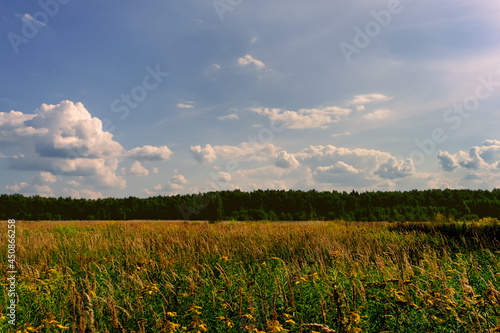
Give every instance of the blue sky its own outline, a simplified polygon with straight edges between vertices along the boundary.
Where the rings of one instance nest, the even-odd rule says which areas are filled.
[[[323,0],[251,1],[244,0],[120,1],[44,0],[28,2],[4,1],[0,6],[0,169],[0,192],[89,198],[164,195],[226,189],[306,189],[350,191],[455,188],[493,189],[500,186],[500,29],[500,2],[491,0],[467,1],[408,0],[337,2]]]

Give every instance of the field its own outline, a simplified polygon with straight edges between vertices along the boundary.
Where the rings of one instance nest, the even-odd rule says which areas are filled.
[[[4,280],[0,332],[323,332],[500,332],[500,244],[497,237],[500,233],[500,224],[495,220],[483,220],[478,222],[460,223],[363,223],[337,221],[331,222],[228,222],[212,224],[202,223],[129,221],[67,222],[17,222],[16,229],[18,274],[16,287],[18,295],[16,330],[12,330],[5,316],[7,303],[6,280]],[[1,237],[0,244],[1,253],[7,253],[7,237]],[[2,256],[1,271],[8,271],[6,258]]]

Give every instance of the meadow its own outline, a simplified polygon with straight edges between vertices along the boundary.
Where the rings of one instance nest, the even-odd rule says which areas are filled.
[[[498,240],[500,225],[495,219],[484,219],[477,222],[415,223],[306,222],[227,222],[211,224],[200,222],[187,223],[143,221],[17,222],[17,290],[19,298],[16,329],[12,329],[5,317],[7,302],[5,278],[1,305],[0,332],[353,332],[500,332],[500,244]],[[7,254],[7,237],[1,237],[0,251]],[[1,271],[7,272],[7,261],[2,254]]]

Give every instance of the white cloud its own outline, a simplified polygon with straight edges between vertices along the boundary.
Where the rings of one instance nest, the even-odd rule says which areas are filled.
[[[41,27],[45,27],[46,25],[46,23],[39,21],[32,17],[29,13],[25,13],[21,18],[22,21],[29,24],[33,24]]]
[[[451,154],[448,152],[440,150],[437,154],[437,156],[439,163],[443,170],[448,171],[452,171],[458,168],[477,171],[477,172],[492,173],[500,172],[499,168],[500,164],[500,141],[494,140],[485,140],[481,146],[474,146],[468,151],[460,151],[455,154]]]
[[[336,133],[331,135],[331,137],[338,137],[352,135],[352,133],[350,132],[346,132],[342,133]]]
[[[36,152],[41,156],[45,157],[58,158],[62,157],[69,158],[98,158],[116,156],[120,156],[123,152],[123,148],[118,142],[114,141],[111,133],[103,131],[101,120],[91,116],[82,103],[74,103],[70,101],[63,101],[56,105],[52,105],[42,104],[40,108],[35,111],[35,117],[25,124],[39,130],[47,129],[48,131],[43,135],[38,135],[34,143]]]
[[[182,185],[174,183],[169,183],[168,185],[168,189],[171,191],[180,191],[184,189],[184,187]]]
[[[439,163],[444,171],[452,171],[455,169],[459,166],[454,156],[453,156],[447,152],[441,150],[437,153],[437,157],[439,161]]]
[[[186,101],[188,102],[180,103],[179,103],[176,105],[178,108],[189,109],[194,107],[194,102],[192,101]]]
[[[249,183],[249,185],[252,189],[253,190],[258,190],[260,189],[265,190],[269,189],[274,190],[287,190],[287,187],[284,180],[273,180],[273,181],[262,183],[261,184]]]
[[[182,175],[178,174],[173,175],[170,180],[166,185],[159,184],[155,185],[152,189],[143,189],[142,192],[149,196],[161,194],[166,194],[170,195],[174,193],[179,193],[184,190],[184,185],[189,183],[187,179]]]
[[[32,119],[37,116],[34,114],[23,114],[22,112],[16,111],[11,110],[9,113],[1,112],[0,113],[0,129],[12,128],[13,129],[24,125],[25,122]]]
[[[10,185],[12,186],[6,185],[5,187],[8,192],[12,192],[17,193],[21,192],[22,189],[24,189],[28,188],[29,184],[25,182],[21,182],[20,184]]]
[[[391,110],[385,109],[378,109],[373,112],[365,115],[364,118],[371,120],[377,120],[384,119],[390,116]]]
[[[293,155],[286,152],[287,151],[282,151],[278,153],[278,154],[275,165],[282,168],[293,168],[299,166],[299,163]]]
[[[207,144],[204,149],[199,145],[190,147],[190,151],[192,154],[195,160],[199,162],[201,164],[208,163],[212,163],[216,161],[217,157],[215,151],[210,144]]]
[[[348,102],[348,105],[365,106],[363,105],[380,102],[385,102],[389,101],[393,99],[393,97],[386,96],[382,94],[373,93],[371,94],[364,94],[355,96],[352,100]]]
[[[361,149],[352,149],[337,147],[330,145],[325,146],[311,146],[298,152],[293,155],[301,164],[311,169],[313,180],[321,183],[325,183],[354,188],[369,188],[375,186],[387,186],[383,183],[394,179],[399,179],[412,176],[415,172],[415,168],[410,160],[402,161],[388,153],[375,150]]]
[[[51,184],[56,182],[57,181],[57,177],[49,172],[42,171],[38,176],[34,178],[34,183],[39,184]]]
[[[52,189],[48,185],[39,183],[39,179],[33,178],[31,185],[26,182],[15,183],[14,185],[5,185],[6,193],[10,194],[17,193],[22,194],[28,196],[35,195],[39,195],[45,197],[54,196]]]
[[[170,181],[166,186],[164,189],[168,191],[173,191],[178,193],[180,191],[184,190],[184,185],[188,183],[187,179],[182,175],[181,174],[177,174],[173,176],[172,177]]]
[[[337,161],[336,163],[328,166],[321,166],[317,167],[313,173],[313,179],[320,183],[332,183],[330,184],[340,183],[348,181],[350,182],[354,180],[361,172],[352,166],[341,161]]]
[[[149,172],[146,168],[143,167],[139,161],[134,161],[128,173],[133,175],[140,176],[146,176],[150,173]]]
[[[228,114],[230,115],[222,116],[218,117],[219,120],[236,120],[240,117],[236,114]]]
[[[246,178],[267,179],[280,179],[283,175],[287,173],[288,171],[282,168],[280,168],[274,165],[270,165],[266,166],[253,169],[241,170],[236,171],[234,175],[240,178]]]
[[[378,169],[374,173],[374,174],[386,179],[394,179],[407,177],[413,175],[415,172],[415,168],[412,160],[408,159],[404,161],[399,160],[392,156],[388,161],[380,165]]]
[[[227,172],[224,172],[220,171],[217,176],[217,179],[222,182],[231,182],[232,178],[231,174]]]
[[[60,174],[66,176],[85,176],[84,179],[86,183],[113,188],[119,188],[124,189],[126,186],[126,180],[116,174],[118,167],[118,159],[106,159],[102,158],[98,159],[87,159],[79,158],[81,159],[65,160],[58,160],[54,167],[56,174]]]
[[[187,179],[182,175],[181,174],[177,174],[172,177],[170,183],[177,184],[181,185],[186,184],[188,183]]]
[[[274,122],[278,124],[281,124],[287,128],[292,129],[326,128],[329,124],[337,122],[343,117],[347,116],[352,110],[343,108],[332,106],[330,107],[319,107],[311,109],[300,109],[298,112],[294,111],[286,111],[283,109],[275,108],[271,109],[267,108],[251,108],[250,110],[259,114],[267,117]]]
[[[75,199],[85,198],[88,199],[98,199],[103,198],[103,196],[100,192],[87,189],[75,190],[77,189],[65,189],[64,192],[66,195],[71,197]]]
[[[246,66],[252,64],[254,64],[258,69],[262,69],[265,68],[265,64],[263,62],[252,57],[252,56],[248,54],[243,57],[240,57],[238,60],[238,65],[242,66]]]
[[[79,182],[75,180],[70,180],[72,181],[67,181],[66,184],[72,186],[76,187],[80,186],[80,183]]]
[[[143,189],[140,191],[144,193],[148,196],[152,196],[156,195],[156,192],[154,191],[152,191],[148,189]]]
[[[218,145],[213,147],[213,148],[217,155],[228,159],[232,160],[259,161],[266,161],[271,158],[275,158],[278,147],[277,147],[271,143],[245,142],[238,146],[224,145]]]
[[[127,154],[128,157],[135,160],[150,161],[163,161],[167,160],[172,156],[173,152],[166,146],[155,147],[148,145],[144,145],[146,146],[134,148],[128,151]]]
[[[500,187],[500,141],[494,140],[486,140],[479,146],[473,146],[467,151],[461,150],[454,154],[441,150],[436,154],[439,164],[443,170],[451,173],[453,172],[452,176],[447,178],[453,180],[455,187],[470,188],[493,189],[491,188]]]
[[[0,112],[0,144],[12,147],[16,146],[17,155],[5,156],[10,169],[20,170],[38,171],[42,173],[34,179],[31,188],[36,190],[35,185],[41,186],[37,189],[48,193],[44,185],[52,183],[60,177],[76,177],[85,176],[78,183],[85,183],[94,186],[100,186],[118,188],[126,188],[126,180],[117,174],[118,166],[125,156],[137,160],[156,161],[169,159],[172,153],[166,146],[159,147],[147,146],[134,148],[127,152],[118,142],[114,140],[112,134],[103,129],[103,124],[101,120],[92,116],[82,103],[75,103],[65,100],[56,105],[43,104],[31,114],[24,114],[18,111]],[[138,162],[133,164],[132,173],[137,174],[146,174]],[[64,179],[67,185],[71,181],[71,179]]]
[[[347,164],[341,161],[337,161],[334,165],[332,165],[324,167],[319,167],[315,170],[321,172],[325,172],[335,174],[343,174],[348,173],[355,174],[359,173],[359,171],[350,165]]]

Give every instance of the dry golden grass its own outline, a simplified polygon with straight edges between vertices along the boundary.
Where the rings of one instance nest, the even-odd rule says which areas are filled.
[[[476,332],[493,331],[499,325],[500,285],[499,243],[480,236],[468,239],[445,237],[436,230],[432,232],[395,228],[387,223],[308,222],[285,223],[227,222],[213,225],[203,222],[187,223],[171,221],[66,221],[62,222],[17,222],[18,288],[20,302],[18,308],[19,332],[287,332],[333,331],[338,332],[427,332]],[[0,326],[4,330],[9,328],[3,316]],[[0,249],[6,251],[6,240],[1,238]],[[0,268],[6,271],[6,263],[2,262]],[[6,295],[1,308],[6,306]]]

